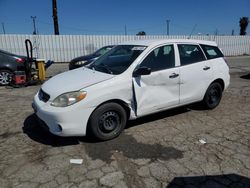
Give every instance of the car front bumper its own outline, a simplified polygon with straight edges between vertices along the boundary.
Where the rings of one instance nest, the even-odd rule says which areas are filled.
[[[50,132],[55,135],[62,136],[85,136],[87,127],[88,120],[90,116],[94,109],[94,107],[92,108],[82,108],[82,106],[77,104],[70,106],[62,108],[60,107],[55,107],[51,106],[49,101],[45,103],[39,99],[38,95],[36,95],[33,101],[32,106],[35,112],[39,119],[40,119],[47,125]]]

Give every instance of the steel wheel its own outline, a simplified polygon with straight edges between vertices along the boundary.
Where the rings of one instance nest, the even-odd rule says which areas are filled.
[[[210,92],[209,90],[208,98],[208,102],[210,105],[214,105],[214,104],[218,103],[218,102],[220,99],[220,94],[218,90],[219,89],[214,88],[211,88]]]
[[[98,139],[101,140],[108,140],[116,137],[121,133],[124,128],[126,124],[127,119],[127,115],[123,107],[120,105],[116,103],[106,103],[97,108],[93,113],[90,118],[88,127],[93,135]]]
[[[120,124],[121,124],[120,118],[118,113],[114,111],[108,111],[103,114],[102,115],[99,119],[98,124],[100,130],[105,133],[109,133],[115,130],[119,125]]]
[[[222,89],[220,84],[218,83],[212,83],[207,90],[207,91],[203,100],[203,102],[206,108],[211,109],[212,109],[219,105],[222,95]]]
[[[4,70],[0,70],[0,85],[7,85],[11,82],[12,78],[12,73],[10,71]]]

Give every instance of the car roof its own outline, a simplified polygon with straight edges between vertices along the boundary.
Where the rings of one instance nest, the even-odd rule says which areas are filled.
[[[217,46],[216,42],[212,41],[202,40],[186,39],[148,39],[146,40],[139,40],[129,41],[121,43],[121,45],[134,45],[151,46],[155,46],[166,43],[192,43],[203,44],[213,46]]]

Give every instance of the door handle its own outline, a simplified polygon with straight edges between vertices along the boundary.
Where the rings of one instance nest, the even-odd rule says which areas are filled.
[[[170,75],[169,78],[175,78],[179,76],[179,74],[174,73]]]
[[[205,71],[210,69],[210,67],[206,66],[202,69],[204,70],[205,70]]]

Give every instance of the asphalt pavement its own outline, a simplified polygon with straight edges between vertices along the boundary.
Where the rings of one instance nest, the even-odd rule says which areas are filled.
[[[0,187],[30,188],[34,187],[43,188],[47,187],[78,188],[112,187],[123,188],[130,187],[134,188],[211,187],[250,187],[250,80],[250,56],[232,57],[227,58],[230,67],[231,81],[229,88],[225,91],[220,105],[215,110],[203,110],[194,105],[179,108],[162,112],[129,122],[123,134],[114,140],[103,142],[97,142],[91,138],[79,137],[64,138],[53,136],[40,127],[33,113],[31,106],[32,98],[41,86],[33,86],[25,88],[13,89],[2,87],[0,89]],[[47,73],[47,78],[67,70],[67,64],[55,64],[50,67]],[[71,164],[69,159],[82,159],[82,164]]]

